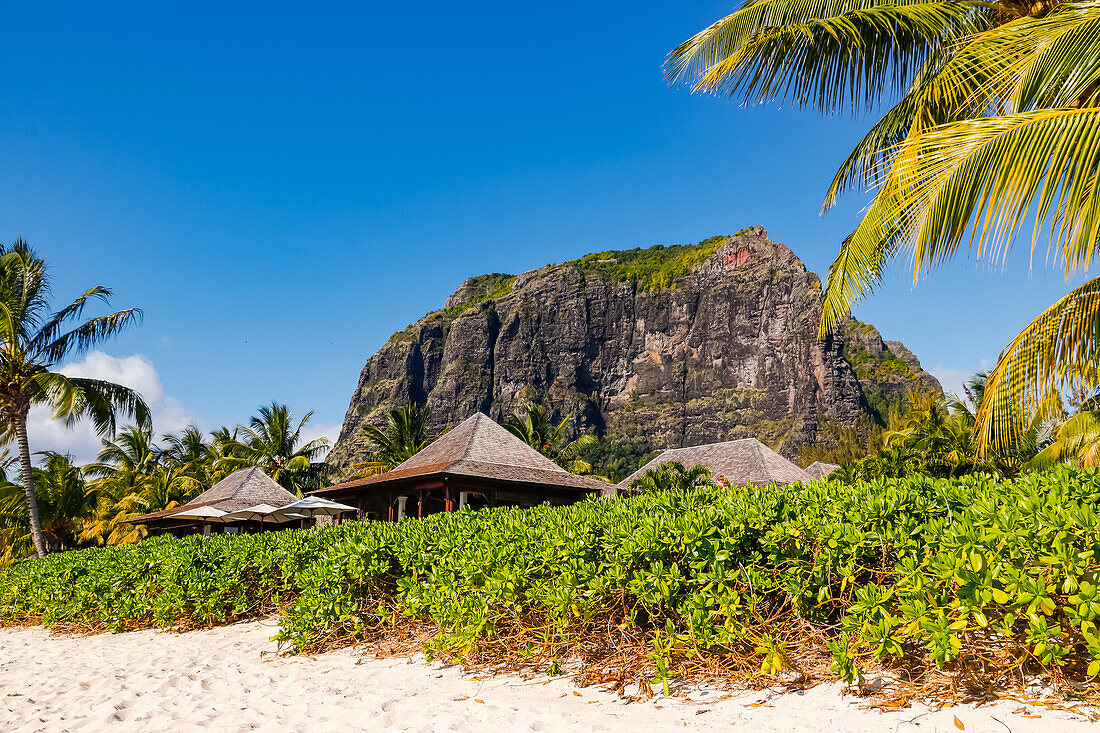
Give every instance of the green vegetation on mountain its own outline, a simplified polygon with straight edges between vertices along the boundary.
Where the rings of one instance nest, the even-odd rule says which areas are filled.
[[[852,367],[859,381],[868,406],[881,425],[888,425],[892,419],[903,416],[907,409],[906,396],[912,389],[924,393],[936,392],[925,387],[919,377],[903,359],[891,351],[888,345],[883,344],[877,330],[871,325],[850,318],[841,332],[844,337],[844,357]],[[874,354],[868,347],[869,342],[879,347]]]
[[[576,269],[584,276],[601,276],[616,281],[628,281],[634,283],[638,290],[645,292],[671,287],[676,278],[688,273],[711,256],[728,235],[710,237],[694,245],[657,245],[646,248],[634,248],[626,250],[612,250],[588,254],[581,258],[565,262],[554,267],[570,267]]]
[[[714,236],[692,245],[657,245],[646,248],[636,248],[592,253],[580,258],[547,267],[552,268],[570,267],[580,272],[582,276],[601,276],[616,281],[628,281],[636,284],[638,289],[645,292],[671,287],[675,278],[688,273],[713,253],[728,236]],[[492,273],[473,277],[466,281],[460,291],[462,296],[458,303],[427,313],[422,320],[448,323],[467,311],[488,301],[503,297],[511,292],[517,276],[501,273]],[[415,323],[389,337],[391,341],[406,341],[415,338]]]
[[[431,657],[470,663],[513,664],[557,671],[567,659],[579,664],[578,675],[645,685],[722,670],[732,678],[763,680],[796,673],[804,681],[858,678],[882,667],[947,694],[962,674],[968,691],[1038,677],[1057,685],[1072,678],[1075,697],[1095,691],[1100,662],[1100,557],[1100,473],[1061,468],[1006,481],[983,475],[941,480],[922,476],[847,484],[831,481],[784,487],[717,487],[712,484],[621,499],[596,499],[561,508],[466,510],[397,523],[356,522],[334,527],[240,536],[158,538],[136,545],[61,553],[0,571],[0,619],[93,630],[205,626],[280,611],[281,641],[302,653],[360,640],[384,639],[391,650],[402,632]]]

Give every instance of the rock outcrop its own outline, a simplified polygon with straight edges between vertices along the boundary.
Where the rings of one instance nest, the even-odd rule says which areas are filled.
[[[881,416],[866,395],[893,400],[913,386],[938,390],[938,384],[901,344],[883,342],[876,330],[853,322],[823,341],[816,337],[822,297],[819,279],[785,245],[772,242],[760,226],[729,237],[713,238],[697,245],[607,252],[513,276],[494,274],[469,279],[437,310],[393,336],[365,365],[329,462],[341,467],[365,458],[367,446],[359,427],[365,422],[382,424],[387,410],[413,401],[430,407],[434,433],[480,410],[500,421],[527,401],[538,401],[575,420],[575,428],[652,449],[673,448],[754,436],[788,456],[817,439],[822,420],[850,426],[862,415]],[[845,358],[848,340],[857,348],[859,365]]]

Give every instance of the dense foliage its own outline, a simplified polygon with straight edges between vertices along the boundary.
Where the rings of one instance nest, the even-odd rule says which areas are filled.
[[[274,403],[260,408],[247,427],[221,428],[208,434],[193,426],[163,436],[158,444],[151,426],[126,426],[102,442],[103,447],[95,462],[82,466],[73,465],[71,457],[54,453],[40,453],[42,468],[32,468],[44,543],[48,551],[69,550],[88,545],[117,545],[138,542],[147,535],[146,527],[127,522],[138,516],[184,504],[236,470],[256,465],[290,491],[316,488],[334,479],[333,469],[316,459],[328,443],[324,438],[305,442],[300,434],[310,415],[295,423],[285,405]],[[0,454],[0,569],[33,553],[25,491],[7,478],[14,462],[4,453]]]
[[[573,420],[572,416],[565,416],[555,422],[547,408],[533,403],[520,407],[504,421],[504,428],[525,443],[572,473],[587,474],[592,472],[592,465],[583,458],[584,450],[598,442],[596,436],[589,434],[582,434],[572,440],[570,424]]]
[[[399,408],[390,410],[387,414],[387,424],[385,429],[369,424],[364,424],[361,429],[369,441],[371,448],[368,461],[353,464],[352,468],[360,475],[373,475],[391,470],[410,458],[430,443],[429,423],[430,419],[430,408],[413,403]]]
[[[870,665],[897,665],[918,676],[933,668],[1010,683],[1025,672],[1083,679],[1100,671],[1100,512],[1100,472],[1059,468],[1010,481],[977,474],[955,479],[911,478],[854,483],[824,482],[786,487],[700,487],[615,500],[595,499],[565,508],[469,510],[398,523],[365,523],[246,536],[159,538],[133,546],[83,550],[19,564],[0,573],[0,619],[97,628],[215,624],[283,607],[281,639],[298,650],[314,650],[412,624],[431,631],[426,649],[432,654],[476,662],[487,650],[497,662],[524,662],[553,670],[574,655],[597,667],[626,648],[641,650],[614,674],[663,680],[718,665],[730,673],[774,674],[788,669],[855,679]]]
[[[580,449],[579,456],[590,465],[592,474],[605,477],[612,482],[618,483],[650,461],[658,453],[644,445],[633,443],[624,443],[604,438]]]

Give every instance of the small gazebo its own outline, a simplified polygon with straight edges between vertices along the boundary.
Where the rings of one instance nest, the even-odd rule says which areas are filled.
[[[627,489],[633,480],[668,462],[677,462],[688,468],[698,465],[707,467],[716,481],[732,485],[766,485],[774,483],[782,485],[813,480],[812,476],[792,462],[754,438],[745,439],[666,450],[626,478],[618,485],[620,489]]]
[[[341,483],[312,493],[357,507],[360,517],[388,521],[400,521],[404,516],[421,517],[433,513],[458,510],[466,506],[477,508],[489,506],[533,506],[547,502],[554,505],[570,504],[609,487],[606,483],[568,472],[513,435],[486,415],[476,413],[389,472]]]
[[[143,524],[148,526],[150,535],[169,533],[178,536],[200,532],[211,527],[236,532],[249,529],[253,526],[247,521],[225,523],[218,521],[219,515],[214,510],[228,514],[264,504],[274,507],[282,507],[296,501],[297,497],[271,479],[264,471],[256,466],[236,471],[184,505],[143,515],[126,521],[132,524]],[[175,515],[191,515],[186,518]]]

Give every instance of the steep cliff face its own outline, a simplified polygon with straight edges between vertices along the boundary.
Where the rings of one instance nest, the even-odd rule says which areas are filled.
[[[438,310],[393,336],[365,365],[330,461],[341,468],[364,457],[368,448],[359,428],[365,422],[382,424],[387,410],[413,401],[430,407],[435,432],[481,410],[499,421],[527,401],[538,401],[575,418],[577,430],[594,429],[606,437],[655,449],[754,436],[790,455],[815,440],[822,419],[848,426],[871,409],[864,391],[896,397],[893,381],[920,384],[925,377],[911,352],[886,346],[879,335],[848,327],[839,335],[819,342],[816,331],[821,304],[820,282],[786,246],[772,242],[760,226],[730,237],[714,238],[695,246],[607,252],[513,276],[494,274],[470,279]],[[857,330],[866,378],[863,386],[845,355],[845,339]]]

